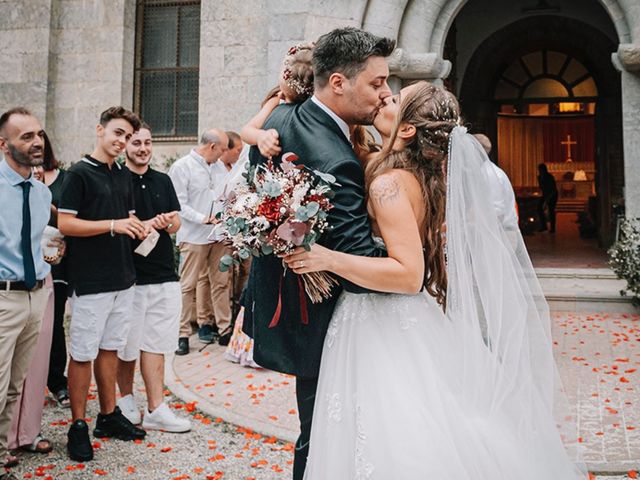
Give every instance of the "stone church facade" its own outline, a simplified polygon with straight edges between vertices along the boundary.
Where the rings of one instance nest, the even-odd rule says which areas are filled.
[[[62,162],[72,162],[91,149],[97,116],[108,105],[123,104],[157,120],[159,129],[152,123],[156,136],[156,156],[174,157],[188,151],[201,131],[210,126],[238,130],[256,112],[265,93],[275,84],[285,50],[297,42],[314,39],[332,28],[349,25],[397,39],[398,48],[390,59],[391,85],[396,90],[405,82],[420,79],[442,82],[459,96],[468,121],[496,138],[496,87],[510,63],[532,51],[557,52],[580,60],[597,91],[582,96],[595,104],[597,184],[600,199],[600,224],[607,231],[612,223],[610,208],[614,198],[624,197],[627,215],[640,217],[640,2],[636,0],[244,0],[5,0],[0,3],[0,109],[24,104],[42,119]]]

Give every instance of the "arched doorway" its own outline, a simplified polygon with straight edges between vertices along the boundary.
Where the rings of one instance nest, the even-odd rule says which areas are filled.
[[[546,163],[556,178],[560,192],[559,221],[572,223],[563,227],[573,229],[570,236],[560,235],[552,241],[545,239],[539,248],[547,255],[557,255],[559,262],[566,261],[567,247],[575,254],[577,246],[588,246],[583,253],[593,252],[595,266],[604,266],[604,250],[612,241],[616,224],[611,209],[623,195],[624,169],[622,146],[622,115],[620,78],[611,61],[611,52],[616,51],[616,44],[610,34],[581,21],[566,16],[536,15],[515,21],[490,34],[478,45],[456,45],[456,23],[450,31],[445,48],[445,56],[452,51],[451,61],[458,76],[448,82],[457,91],[467,120],[473,130],[488,134],[496,147],[491,156],[510,176],[517,194],[525,233],[533,233],[537,224],[537,163]],[[464,69],[455,68],[457,50],[473,48]]]

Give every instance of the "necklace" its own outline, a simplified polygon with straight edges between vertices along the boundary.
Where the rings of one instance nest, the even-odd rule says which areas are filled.
[[[204,169],[209,179],[208,187],[210,190],[214,190],[215,186],[213,180],[213,173],[211,167],[211,165],[207,164],[206,163],[207,167],[197,158],[192,155],[192,156],[196,161],[196,163]],[[203,160],[204,164],[205,163],[207,162]]]

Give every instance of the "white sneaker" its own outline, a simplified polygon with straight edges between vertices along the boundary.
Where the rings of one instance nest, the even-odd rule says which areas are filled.
[[[132,424],[137,425],[141,424],[141,416],[140,411],[137,406],[133,395],[129,394],[117,400],[117,405],[120,409],[122,413]]]
[[[153,412],[149,412],[147,408],[145,411],[144,418],[142,424],[143,429],[150,430],[161,430],[174,433],[181,433],[189,431],[191,428],[191,422],[187,419],[176,416],[172,410],[163,401]]]

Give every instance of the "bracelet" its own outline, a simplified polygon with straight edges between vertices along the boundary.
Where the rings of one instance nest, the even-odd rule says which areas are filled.
[[[114,232],[115,225],[115,221],[113,218],[110,223],[110,233],[111,237],[114,237],[115,235],[115,230]]]

